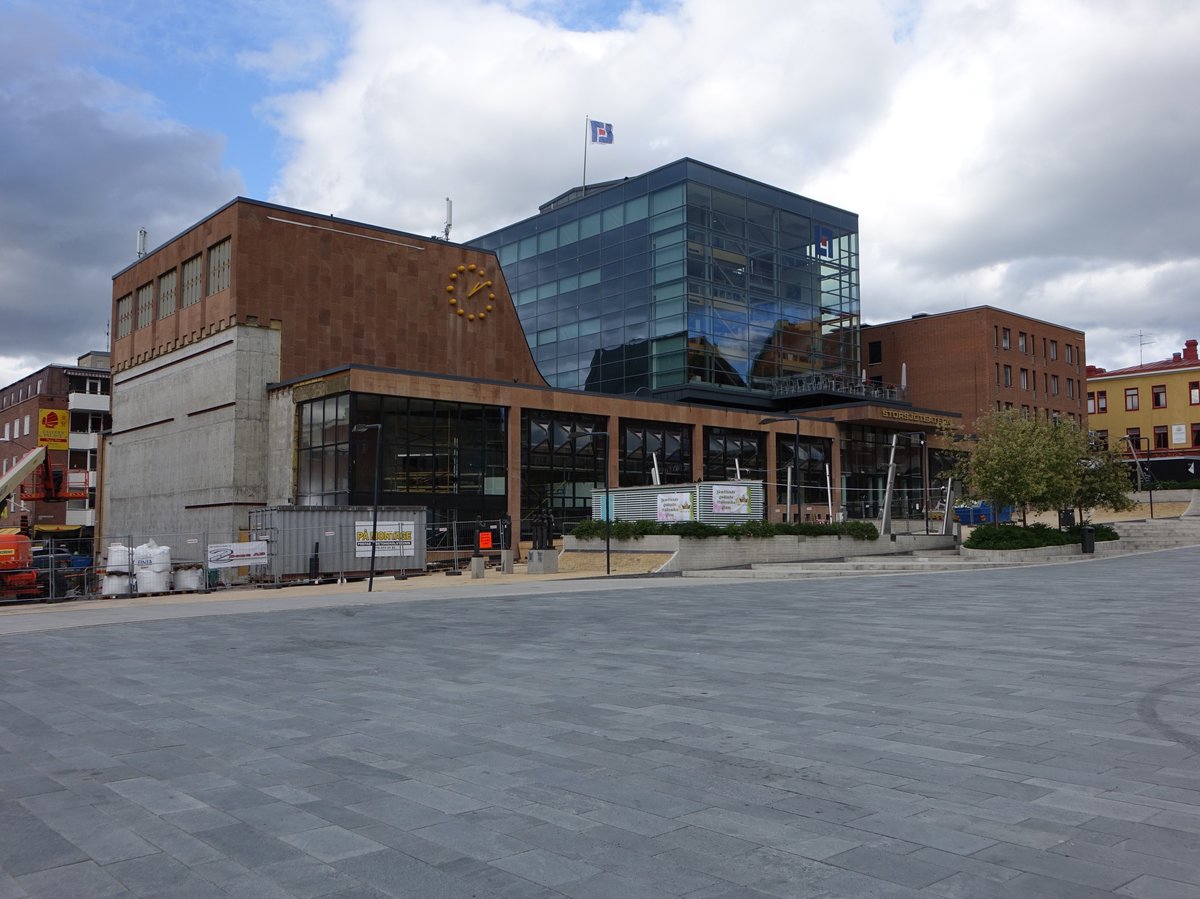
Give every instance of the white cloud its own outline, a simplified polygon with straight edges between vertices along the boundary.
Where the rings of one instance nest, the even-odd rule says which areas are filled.
[[[455,199],[456,238],[467,238],[534,213],[537,205],[581,180],[585,113],[614,124],[616,143],[588,151],[589,181],[631,175],[686,155],[859,212],[862,225],[864,318],[876,321],[988,302],[1089,331],[1089,358],[1110,365],[1128,357],[1129,342],[1116,335],[1144,330],[1182,334],[1179,303],[1187,301],[1187,287],[1163,273],[1194,266],[1200,234],[1194,161],[1200,149],[1200,119],[1191,113],[1189,85],[1200,83],[1200,6],[1168,0],[1085,2],[933,0],[925,3],[744,1],[732,12],[726,0],[686,0],[654,10],[633,10],[607,30],[574,31],[553,22],[554,4],[364,0],[345,4],[351,39],[336,76],[316,89],[275,98],[271,107],[291,149],[273,194],[284,202],[429,234],[439,229],[445,195]],[[1069,284],[1088,284],[1087,298]]]

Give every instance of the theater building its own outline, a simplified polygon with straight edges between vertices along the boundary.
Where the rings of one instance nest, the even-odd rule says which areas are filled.
[[[354,433],[357,425],[382,425],[382,503],[426,506],[431,524],[508,515],[520,523],[545,508],[567,522],[588,515],[594,487],[648,485],[656,467],[664,483],[751,477],[770,484],[770,517],[783,516],[789,473],[801,486],[797,505],[821,514],[867,514],[870,503],[845,503],[852,490],[881,499],[891,434],[948,416],[911,404],[898,384],[864,382],[859,369],[857,216],[690,160],[681,160],[644,175],[567,192],[524,221],[465,245],[238,198],[123,270],[113,280],[113,428],[106,447],[104,531],[112,535],[194,532],[237,533],[249,509],[272,505],[336,506],[370,504],[375,466],[373,434]],[[902,478],[920,480],[919,454],[901,458]]]

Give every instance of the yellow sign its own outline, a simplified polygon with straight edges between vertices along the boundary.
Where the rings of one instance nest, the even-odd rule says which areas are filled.
[[[949,428],[952,424],[949,419],[939,416],[929,414],[888,409],[884,409],[879,411],[882,417],[897,419],[903,421],[932,425],[941,428]]]
[[[69,420],[68,414],[65,410],[43,409],[38,412],[38,445],[53,450],[68,450]]]

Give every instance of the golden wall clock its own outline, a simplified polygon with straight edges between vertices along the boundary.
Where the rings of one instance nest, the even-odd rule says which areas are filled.
[[[483,320],[492,311],[496,296],[492,289],[493,283],[485,269],[475,263],[458,264],[449,275],[445,289],[451,310],[458,316],[465,317],[468,321]]]

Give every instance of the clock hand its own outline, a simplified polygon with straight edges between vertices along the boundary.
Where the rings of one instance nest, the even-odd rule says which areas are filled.
[[[466,296],[469,298],[473,296],[477,292],[484,287],[484,282],[478,283],[469,290]]]

